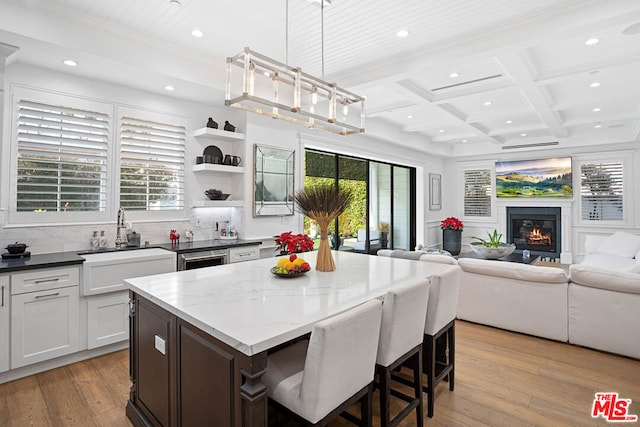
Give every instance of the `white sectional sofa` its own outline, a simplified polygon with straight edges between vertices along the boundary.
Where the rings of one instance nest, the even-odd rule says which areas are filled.
[[[640,360],[640,274],[607,270],[585,265],[577,264],[570,267],[568,295],[568,330],[570,343],[636,358]]]
[[[464,320],[583,346],[640,359],[640,236],[619,232],[609,236],[587,236],[583,263],[570,266],[569,272],[561,268],[539,266],[508,262],[467,258],[460,258],[456,261],[460,268],[460,283],[457,318]],[[455,259],[440,255],[425,255],[420,252],[387,251],[379,251],[379,255],[399,257],[424,261],[456,263]]]
[[[461,319],[523,333],[566,342],[568,338],[567,324],[568,314],[568,275],[563,269],[552,267],[542,267],[516,263],[468,258],[459,258],[458,263],[461,269],[457,317]]]

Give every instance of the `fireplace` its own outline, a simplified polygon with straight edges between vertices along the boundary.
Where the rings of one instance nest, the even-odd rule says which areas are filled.
[[[537,255],[558,258],[561,251],[561,208],[557,207],[506,207],[507,221],[506,220],[507,235],[507,242],[513,242],[516,246],[516,252],[521,252],[525,249],[529,250],[532,255]]]

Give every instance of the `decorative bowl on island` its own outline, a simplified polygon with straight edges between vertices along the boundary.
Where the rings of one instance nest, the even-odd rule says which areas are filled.
[[[271,268],[270,272],[278,277],[289,278],[301,276],[310,271],[311,267],[303,258],[298,258],[296,254],[291,254],[279,259],[278,260],[276,266]]]
[[[211,200],[226,200],[230,195],[231,194],[222,193],[222,191],[214,189],[210,189],[206,191],[205,190],[205,195]]]
[[[308,271],[306,271],[295,273],[294,272],[282,273],[277,271],[277,267],[272,267],[270,270],[271,273],[279,277],[286,278],[290,278],[297,277],[305,275]]]
[[[472,242],[471,245],[472,250],[478,255],[486,259],[497,259],[505,257],[511,254],[516,248],[515,244],[500,243],[498,247],[490,247],[486,246],[479,242]]]

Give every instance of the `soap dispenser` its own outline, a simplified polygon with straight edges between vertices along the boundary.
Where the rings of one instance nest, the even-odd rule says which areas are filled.
[[[103,230],[102,230],[100,235],[99,242],[99,247],[103,249],[107,247],[107,239],[105,235],[105,231]]]
[[[91,249],[95,250],[99,248],[100,246],[100,239],[98,235],[98,231],[96,229],[94,232],[93,230],[93,235],[90,242],[91,248]]]

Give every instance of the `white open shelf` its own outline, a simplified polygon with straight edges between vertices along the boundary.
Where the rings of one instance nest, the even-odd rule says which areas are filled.
[[[192,207],[196,208],[201,207],[244,207],[244,200],[201,200],[194,203]]]
[[[215,139],[220,140],[221,139],[230,141],[245,140],[245,134],[227,131],[211,128],[205,128],[207,127],[193,130],[193,137],[199,137],[204,138]]]
[[[238,166],[233,166],[218,164],[204,163],[199,164],[192,165],[192,172],[211,172],[240,173],[244,173],[244,167]]]

